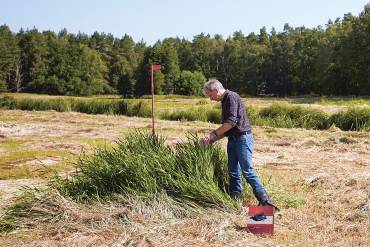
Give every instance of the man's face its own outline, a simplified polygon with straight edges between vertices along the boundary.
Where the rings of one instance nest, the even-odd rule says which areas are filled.
[[[211,100],[215,101],[219,101],[218,91],[216,90],[211,90],[213,91],[206,92],[206,96]]]

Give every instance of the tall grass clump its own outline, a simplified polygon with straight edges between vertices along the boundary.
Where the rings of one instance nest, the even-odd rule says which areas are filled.
[[[257,107],[251,106],[247,106],[246,109],[246,111],[248,119],[252,125],[256,125],[261,126],[265,125],[265,122],[259,114],[259,109]]]
[[[308,108],[300,106],[292,106],[285,104],[279,104],[277,103],[262,109],[258,114],[267,121],[267,125],[274,127],[282,127],[289,128],[296,127],[314,129],[324,129],[328,128],[329,124],[328,119],[328,115],[324,112],[320,110],[316,109]]]
[[[2,108],[13,109],[15,104],[16,104],[16,101],[14,97],[9,96],[5,96],[0,98],[0,108]]]
[[[120,100],[98,99],[76,99],[72,98],[56,99],[16,99],[9,96],[0,98],[0,107],[8,109],[14,109],[34,111],[39,111],[54,110],[60,112],[72,111],[90,114],[108,114],[133,116],[144,117],[151,117],[151,108],[148,103],[142,101]]]
[[[219,124],[221,123],[221,110],[216,108],[217,109],[209,109],[205,111],[206,117],[208,122]]]
[[[120,105],[118,100],[93,99],[88,99],[84,100],[72,100],[71,103],[71,111],[79,112],[83,113],[92,114],[116,114],[120,112]]]
[[[207,121],[207,117],[204,111],[200,111],[199,108],[193,107],[190,108],[185,110],[166,111],[162,112],[161,112],[159,117],[162,119],[176,121]]]
[[[127,103],[126,101],[127,110],[128,111],[124,113],[124,115],[131,116],[146,117],[150,117],[151,115],[151,108],[150,104],[144,101],[140,101],[136,102],[132,101],[128,101]]]
[[[70,110],[70,104],[69,100],[65,99],[42,99],[44,100],[36,99],[16,99],[10,96],[6,96],[0,99],[0,106],[9,109],[15,109],[33,111],[33,110],[38,111],[53,110],[61,112],[68,111]]]
[[[338,127],[343,130],[360,131],[370,131],[370,110],[369,106],[364,108],[351,108],[346,111],[341,111],[332,115],[329,119],[329,124],[334,124]]]
[[[203,98],[200,96],[192,95],[188,95],[172,94],[168,94],[166,95],[155,95],[155,99],[163,100],[178,99],[186,99]],[[153,97],[150,95],[143,95],[139,98],[142,99],[150,99]]]
[[[221,110],[216,107],[212,106],[201,106],[199,107],[192,107],[188,109],[184,110],[167,111],[161,112],[159,117],[162,119],[176,121],[201,121],[215,123],[221,123]]]
[[[201,205],[213,205],[220,206],[233,204],[226,192],[227,184],[226,158],[219,146],[209,146],[207,149],[197,141],[195,137],[189,137],[188,142],[176,145],[172,147],[166,146],[163,138],[142,132],[134,132],[117,142],[117,146],[112,149],[97,149],[93,156],[82,156],[77,165],[77,172],[67,179],[56,179],[54,185],[62,194],[78,201],[111,196],[115,194],[127,194],[143,196],[148,196],[158,193],[165,193],[177,201],[195,203]]]

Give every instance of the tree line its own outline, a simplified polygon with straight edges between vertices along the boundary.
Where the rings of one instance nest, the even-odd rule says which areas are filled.
[[[95,32],[90,36],[83,33],[73,34],[64,29],[57,33],[50,31],[41,32],[34,28],[26,31],[22,29],[17,33],[12,32],[7,25],[0,26],[0,91],[44,93],[62,95],[86,95],[119,93],[127,97],[141,96],[150,92],[150,64],[162,64],[162,70],[155,72],[155,91],[159,94],[173,93],[187,95],[200,95],[202,86],[206,78],[218,78],[226,88],[248,95],[273,95],[278,96],[311,95],[370,95],[370,5],[366,5],[358,17],[348,13],[334,21],[329,20],[325,27],[319,26],[315,28],[295,27],[285,24],[283,31],[278,32],[273,28],[269,33],[264,26],[256,33],[245,35],[240,31],[225,39],[220,35],[212,36],[202,33],[193,37],[192,41],[182,38],[166,38],[149,46],[143,41],[136,42],[126,33],[121,39],[109,34]]]

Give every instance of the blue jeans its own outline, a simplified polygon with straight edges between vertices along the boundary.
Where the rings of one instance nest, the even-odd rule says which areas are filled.
[[[252,133],[234,137],[232,136],[228,137],[227,151],[228,157],[228,169],[230,186],[229,189],[230,194],[233,195],[242,193],[242,185],[241,172],[246,180],[251,186],[253,190],[254,195],[262,195],[266,194],[262,184],[253,167],[252,162],[252,156],[254,144],[253,134]]]

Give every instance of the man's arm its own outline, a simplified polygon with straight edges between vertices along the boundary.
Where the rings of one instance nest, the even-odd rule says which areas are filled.
[[[227,122],[223,124],[220,127],[215,130],[214,131],[215,135],[218,136],[224,136],[225,133],[232,128],[233,128],[233,124],[232,126],[231,124]]]
[[[221,139],[225,136],[225,132],[226,132],[232,128],[233,127],[232,125],[228,123],[225,123],[220,126],[220,127],[215,130],[211,132],[202,139],[203,143],[205,144],[209,144],[217,141]]]

